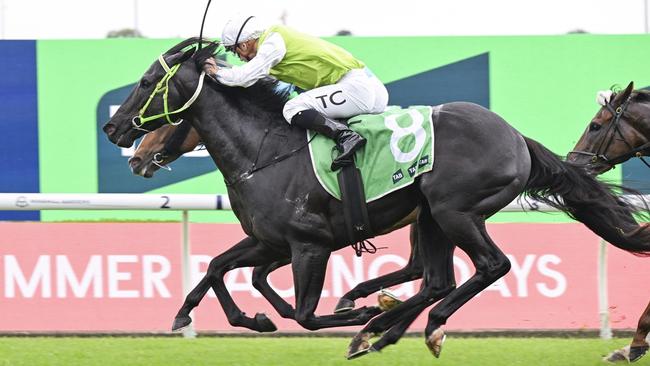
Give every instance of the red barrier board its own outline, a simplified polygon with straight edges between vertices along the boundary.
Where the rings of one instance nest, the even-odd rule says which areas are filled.
[[[75,332],[166,332],[183,300],[181,282],[181,226],[176,223],[0,223],[0,312],[3,316],[0,331]],[[449,319],[447,330],[518,329],[597,329],[599,325],[597,279],[597,259],[600,239],[579,224],[489,224],[488,231],[513,264],[511,272],[470,301]],[[339,298],[358,283],[398,269],[406,263],[409,256],[408,229],[404,229],[372,240],[376,246],[389,248],[357,258],[350,248],[332,253],[317,314],[330,314]],[[618,329],[635,328],[637,319],[647,303],[650,286],[642,277],[649,262],[610,246],[608,250],[609,301],[613,328]],[[195,284],[201,277],[211,259],[245,237],[238,225],[224,224],[192,224],[189,229],[192,246],[191,272]],[[296,322],[281,318],[251,285],[252,268],[240,268],[227,273],[225,282],[239,307],[250,316],[265,311],[282,331],[303,330]],[[194,313],[195,327],[200,331],[242,331],[229,325],[217,300],[211,291]],[[275,271],[270,277],[271,284],[286,301],[293,305],[294,299],[290,266]],[[470,261],[460,250],[456,250],[454,261],[457,284],[461,285],[475,272]],[[391,288],[403,300],[414,294],[419,287],[419,281]],[[424,329],[428,310],[412,325],[411,330]],[[357,305],[374,305],[376,295],[357,301]]]

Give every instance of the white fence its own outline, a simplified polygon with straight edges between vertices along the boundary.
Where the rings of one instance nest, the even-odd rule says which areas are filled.
[[[227,195],[191,194],[175,194],[165,195],[143,194],[76,194],[0,193],[0,210],[173,210],[182,211],[182,236],[181,241],[182,251],[181,266],[183,291],[186,295],[191,289],[190,260],[189,219],[189,210],[230,210],[231,206]],[[183,333],[185,337],[192,338],[197,335],[191,325]]]
[[[189,210],[230,210],[231,206],[227,195],[201,194],[72,194],[10,193],[0,193],[0,210],[173,210],[182,211],[182,236],[181,240],[182,252],[182,258],[181,265],[183,290],[186,295],[189,291],[191,286],[189,266],[190,251],[189,228]],[[599,311],[601,322],[600,338],[609,339],[612,335],[609,319],[609,314],[607,292],[607,274],[606,261],[607,251],[606,242],[602,241],[599,249],[598,274]],[[537,202],[513,201],[501,211],[506,212],[516,212],[529,211],[552,212],[557,210],[545,204]],[[191,328],[184,331],[185,337],[194,337],[197,333]],[[650,195],[643,198],[650,201]]]

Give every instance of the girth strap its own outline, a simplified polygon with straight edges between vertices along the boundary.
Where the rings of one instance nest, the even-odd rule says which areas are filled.
[[[354,164],[343,166],[337,176],[341,192],[341,198],[348,239],[351,243],[356,255],[360,257],[363,252],[374,253],[378,250],[373,244],[365,239],[374,237],[373,231],[370,225],[363,183],[359,169]]]

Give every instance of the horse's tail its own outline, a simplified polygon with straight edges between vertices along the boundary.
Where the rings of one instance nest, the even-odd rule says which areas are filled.
[[[552,152],[539,143],[531,139],[524,137],[531,157],[531,172],[525,188],[526,196],[545,203],[566,213],[571,217],[581,222],[598,235],[615,246],[639,256],[650,256],[650,229],[647,224],[640,226],[632,215],[641,210],[632,203],[622,199],[613,192],[619,189],[627,193],[633,192],[622,187],[601,182],[581,167],[573,165],[562,160]]]

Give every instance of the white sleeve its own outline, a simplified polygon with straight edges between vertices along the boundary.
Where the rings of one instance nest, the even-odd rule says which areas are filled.
[[[219,68],[216,74],[216,78],[220,83],[230,86],[238,86],[247,87],[253,84],[258,80],[268,75],[271,68],[276,65],[282,60],[286,53],[286,45],[282,37],[279,33],[275,32],[269,35],[259,47],[256,56],[248,62],[240,66],[234,66],[231,68]]]

